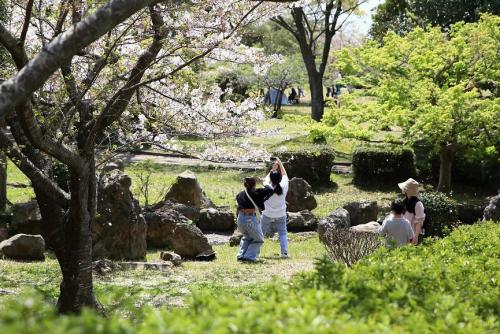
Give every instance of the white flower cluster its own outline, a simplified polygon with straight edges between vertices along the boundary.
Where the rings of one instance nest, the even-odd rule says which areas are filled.
[[[232,161],[249,162],[247,161],[256,162],[267,161],[270,157],[270,153],[265,150],[262,145],[258,146],[252,145],[247,141],[239,142],[235,141],[232,146],[223,146],[212,143],[208,144],[204,152],[200,156],[202,159],[212,161]]]

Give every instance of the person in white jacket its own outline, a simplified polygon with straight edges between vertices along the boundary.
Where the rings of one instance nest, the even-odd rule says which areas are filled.
[[[268,236],[273,234],[277,231],[279,236],[281,251],[281,258],[289,258],[288,248],[287,223],[286,196],[288,191],[289,181],[285,168],[278,158],[274,163],[271,171],[266,178],[265,185],[271,186],[274,190],[274,194],[264,202],[264,210],[262,214],[261,221],[262,228],[264,235]]]
[[[399,187],[405,195],[404,203],[406,210],[404,217],[409,221],[415,236],[412,241],[413,244],[417,244],[419,242],[419,238],[423,233],[423,223],[425,219],[425,212],[423,204],[418,197],[419,183],[415,180],[410,178],[404,182],[398,184]]]

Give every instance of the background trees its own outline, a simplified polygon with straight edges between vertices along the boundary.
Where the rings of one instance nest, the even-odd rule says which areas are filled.
[[[424,27],[428,25],[441,27],[445,31],[449,29],[451,25],[460,21],[469,22],[474,22],[478,21],[481,13],[500,14],[500,4],[498,1],[478,0],[446,0],[442,1],[428,0],[387,0],[378,6],[375,14],[373,17],[373,22],[370,32],[371,36],[380,41],[388,31],[392,31],[398,34],[403,34],[409,32],[417,27]]]
[[[307,72],[311,99],[311,117],[317,121],[322,119],[324,107],[323,78],[327,67],[331,46],[331,42],[333,37],[344,25],[351,15],[355,14],[362,3],[367,2],[364,0],[357,1],[347,0],[331,0],[325,1],[319,0],[315,0],[302,7],[292,7],[288,15],[281,15],[271,20],[289,32],[296,40],[299,46],[303,61]]]
[[[500,102],[498,51],[500,47],[500,20],[498,16],[484,15],[479,22],[466,24],[460,23],[453,26],[447,35],[438,27],[425,31],[419,28],[402,37],[392,33],[387,35],[382,46],[369,42],[362,47],[340,51],[336,66],[347,75],[346,81],[357,82],[360,77],[374,99],[363,104],[352,98],[343,108],[332,108],[325,117],[324,123],[332,127],[328,130],[348,136],[366,136],[384,126],[398,125],[403,131],[401,139],[406,142],[424,141],[432,146],[440,155],[440,166],[438,190],[448,192],[451,188],[451,167],[456,153],[472,149],[478,154],[498,157],[500,146]]]
[[[263,6],[261,2],[201,2],[196,4],[171,2],[140,10],[152,2],[115,0],[100,8],[94,3],[64,1],[41,3],[28,2],[27,7],[12,1],[7,22],[0,24],[0,44],[10,57],[6,72],[11,78],[0,86],[0,112],[5,116],[14,140],[2,132],[0,136],[0,145],[11,159],[31,180],[41,211],[45,232],[60,264],[63,278],[58,304],[60,312],[78,312],[83,306],[98,307],[92,288],[92,248],[91,231],[96,209],[96,161],[102,154],[101,150],[104,143],[112,148],[129,140],[140,140],[147,121],[162,139],[176,130],[202,135],[212,134],[227,136],[258,116],[253,100],[240,103],[221,100],[222,91],[193,81],[197,66],[204,57],[212,53],[216,59],[234,58],[239,44],[236,31],[243,26],[266,17],[272,8]],[[69,186],[66,190],[55,182],[53,163],[61,161],[69,176]],[[243,56],[252,57],[255,64],[259,62],[259,54],[246,49]],[[29,64],[27,60],[40,52]]]

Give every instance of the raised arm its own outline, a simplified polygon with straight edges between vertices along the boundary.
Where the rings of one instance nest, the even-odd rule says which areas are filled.
[[[277,158],[277,161],[278,167],[282,176],[283,176],[287,175],[286,171],[283,165],[283,164],[279,158]]]

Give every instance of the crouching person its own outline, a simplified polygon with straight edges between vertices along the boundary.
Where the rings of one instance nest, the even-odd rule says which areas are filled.
[[[414,237],[414,233],[409,221],[404,217],[405,211],[405,203],[399,199],[392,202],[391,207],[391,215],[385,219],[380,229],[379,230],[379,234],[385,237],[386,241],[386,247],[392,248],[402,246],[407,244],[411,242]]]
[[[256,180],[252,177],[246,177],[244,181],[245,190],[239,193],[236,197],[238,208],[238,216],[237,220],[238,228],[243,235],[240,245],[239,252],[237,256],[237,261],[255,262],[259,255],[264,238],[260,222],[260,210],[264,210],[264,201],[270,197],[274,192],[273,188],[267,186],[264,188],[256,189]]]

